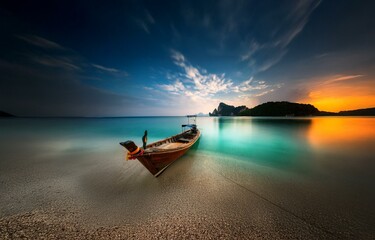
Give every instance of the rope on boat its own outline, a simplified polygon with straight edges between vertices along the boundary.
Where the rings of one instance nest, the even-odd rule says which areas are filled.
[[[144,152],[144,150],[139,148],[139,146],[137,149],[132,152],[128,152],[126,155],[126,160],[134,160],[138,158],[136,157],[142,156]]]

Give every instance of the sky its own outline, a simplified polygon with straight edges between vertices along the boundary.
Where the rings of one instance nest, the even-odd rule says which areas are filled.
[[[117,116],[172,116],[212,112],[221,101],[234,106],[245,105],[250,108],[267,101],[288,101],[312,104],[322,111],[335,111],[375,107],[375,0],[305,0],[301,1],[293,0],[262,1],[240,0],[191,1],[185,0],[161,1],[68,1],[23,1],[13,0],[0,2],[0,110],[20,116],[75,116],[94,117]]]

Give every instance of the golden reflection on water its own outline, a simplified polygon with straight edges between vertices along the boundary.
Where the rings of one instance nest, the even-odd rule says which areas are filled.
[[[314,118],[311,126],[308,131],[308,137],[309,141],[312,145],[317,147],[324,146],[328,147],[334,145],[339,145],[353,143],[359,143],[368,142],[368,140],[375,140],[375,118],[367,117],[369,118],[359,117],[329,117],[325,118],[323,117],[321,118]]]

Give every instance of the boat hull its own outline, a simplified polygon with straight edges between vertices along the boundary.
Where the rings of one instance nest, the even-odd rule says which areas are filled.
[[[137,158],[153,175],[157,176],[161,173],[171,164],[186,153],[189,149],[189,148],[171,153],[164,153],[150,154],[146,154]]]
[[[163,172],[166,168],[183,155],[195,144],[200,137],[200,131],[197,129],[195,133],[195,136],[190,139],[187,143],[181,144],[175,148],[160,148],[160,146],[165,146],[169,144],[176,144],[176,142],[184,136],[189,133],[190,130],[163,140],[147,145],[147,147],[144,151],[142,155],[135,157],[140,161],[143,166],[149,170],[149,172],[155,176],[157,176]]]

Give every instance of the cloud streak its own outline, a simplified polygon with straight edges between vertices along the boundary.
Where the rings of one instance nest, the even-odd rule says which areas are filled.
[[[356,78],[362,77],[365,75],[345,75],[347,76],[342,76],[332,79],[332,82],[342,81]]]
[[[158,84],[157,89],[177,97],[178,96],[198,102],[208,102],[217,104],[217,102],[222,101],[236,102],[239,98],[243,100],[252,101],[250,99],[271,93],[276,86],[269,85],[264,81],[260,81],[256,80],[252,77],[237,84],[236,85],[232,79],[226,77],[224,73],[220,74],[210,73],[207,70],[193,66],[186,58],[183,54],[175,50],[171,50],[171,58],[175,65],[179,66],[183,71],[176,74],[167,73],[166,78],[174,82],[170,84]]]
[[[18,35],[16,37],[26,42],[35,46],[47,49],[53,49],[64,50],[66,49],[57,43],[41,37],[34,35]]]
[[[22,40],[17,42],[17,44],[22,44],[24,51],[19,50],[12,60],[4,59],[0,59],[0,69],[3,74],[2,82],[0,80],[1,109],[7,109],[8,111],[21,116],[111,116],[118,115],[136,114],[138,108],[142,103],[143,99],[127,95],[122,92],[116,90],[114,87],[118,81],[110,81],[121,78],[127,75],[125,71],[92,63],[78,53],[57,43],[36,35],[21,35],[15,37]],[[97,80],[101,80],[100,76],[104,78],[108,81],[99,85]],[[93,71],[94,68],[99,71]]]
[[[100,70],[112,73],[118,73],[119,71],[118,69],[105,67],[97,64],[91,64],[92,66]]]
[[[39,48],[43,48],[43,51],[38,51],[37,49],[31,54],[29,53],[25,55],[35,63],[48,67],[57,69],[61,69],[69,71],[88,71],[92,67],[101,72],[109,75],[121,77],[128,76],[127,72],[122,70],[110,67],[106,67],[98,64],[92,63],[88,61],[78,53],[63,46],[57,43],[42,37],[34,35],[21,35],[16,37],[35,47]]]
[[[194,11],[195,8],[203,8],[194,3],[184,3],[181,13],[187,25],[191,28],[193,33],[198,30],[204,32],[204,34],[197,36],[211,43],[208,47],[210,53],[220,56],[236,56],[240,65],[246,66],[253,75],[266,71],[281,61],[287,54],[288,48],[293,41],[303,30],[309,21],[311,15],[320,4],[321,0],[309,0],[293,2],[281,0],[270,4],[266,2],[255,4],[251,1],[245,1],[241,0],[235,1],[219,0],[212,4],[201,4],[205,10],[199,11]],[[191,36],[185,36],[187,39]]]
[[[173,50],[171,52],[171,57],[176,65],[184,69],[185,73],[184,72],[184,77],[190,81],[188,82],[193,83],[194,93],[189,91],[185,92],[189,95],[193,94],[201,96],[201,97],[212,96],[218,93],[228,91],[233,84],[233,83],[230,79],[226,79],[224,74],[219,75],[215,74],[206,73],[206,74],[202,72],[197,68],[191,65],[185,58],[181,53]]]
[[[0,70],[4,75],[0,84],[0,108],[8,111],[19,116],[121,116],[137,112],[137,107],[142,101],[142,99],[119,94],[82,83],[79,75],[75,72],[59,72],[57,75],[55,71],[42,71],[34,66],[5,62],[0,60]]]
[[[244,48],[242,49],[239,57],[240,61],[247,63],[254,73],[266,71],[281,61],[288,51],[287,47],[302,31],[308,22],[311,14],[319,5],[321,1],[311,0],[297,2],[294,6],[291,6],[284,11],[280,10],[270,12],[270,14],[278,14],[283,13],[283,18],[274,18],[271,20],[265,17],[258,20],[257,24],[261,26],[271,25],[268,36],[262,39],[256,35],[248,35],[249,40],[245,41]]]
[[[59,68],[66,70],[81,70],[81,66],[80,68],[73,60],[68,57],[54,56],[44,55],[40,56],[39,55],[35,56],[31,56],[31,59],[35,62],[37,63],[48,67]]]
[[[155,19],[147,9],[146,10],[145,8],[144,13],[142,18],[136,18],[135,20],[138,26],[148,34],[151,34],[150,27],[156,23]]]

